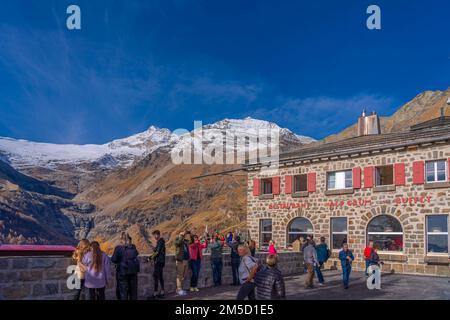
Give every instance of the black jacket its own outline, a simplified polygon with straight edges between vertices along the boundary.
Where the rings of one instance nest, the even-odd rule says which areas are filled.
[[[227,243],[231,250],[230,256],[232,260],[238,260],[240,261],[241,256],[240,258],[238,251],[238,247],[240,243],[239,241],[234,240],[232,241]]]
[[[128,273],[129,269],[128,270],[128,265],[129,261],[126,261],[126,250],[130,250],[132,254],[132,260],[131,262],[136,265],[135,267],[138,271],[139,269],[139,261],[138,256],[139,254],[134,244],[127,246],[120,245],[115,248],[111,260],[115,265],[116,263],[116,269],[118,273],[124,275]]]
[[[285,299],[285,286],[283,277],[280,270],[275,267],[268,267],[256,273],[255,282],[257,295],[257,299],[262,300],[276,300]]]
[[[163,238],[159,238],[157,242],[154,254],[152,256],[155,262],[156,263],[161,264],[165,264],[166,252],[165,240]]]

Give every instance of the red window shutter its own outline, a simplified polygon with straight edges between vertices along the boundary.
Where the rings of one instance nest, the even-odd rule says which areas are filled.
[[[423,184],[424,182],[424,161],[417,161],[413,162],[413,184]]]
[[[373,187],[374,173],[374,166],[364,167],[364,188],[371,188]]]
[[[278,176],[272,178],[272,186],[273,194],[275,195],[279,195],[280,193],[280,177]]]
[[[259,196],[260,192],[260,180],[261,179],[255,178],[253,180],[253,196]]]
[[[308,173],[307,176],[307,191],[310,192],[315,192],[316,190],[316,173],[314,172],[312,173]]]
[[[447,175],[449,182],[450,180],[450,158],[448,158],[447,169]]]
[[[285,175],[285,194],[291,194],[292,192],[292,177],[291,175],[287,175],[286,177]]]
[[[356,189],[360,189],[361,187],[361,169],[360,167],[357,167],[353,168],[352,176],[353,182],[353,188]]]
[[[395,164],[394,165],[394,175],[395,179],[394,180],[394,184],[397,186],[404,186],[405,184],[405,164],[403,163],[397,163]]]

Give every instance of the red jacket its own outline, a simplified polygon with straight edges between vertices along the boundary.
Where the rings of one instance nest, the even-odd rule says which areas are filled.
[[[207,248],[207,244],[206,240],[203,244],[199,242],[197,243],[195,243],[195,242],[189,245],[189,248],[190,260],[197,260],[198,254],[200,257],[200,261],[203,257],[202,254],[202,249]]]
[[[369,259],[372,251],[372,248],[368,247],[367,246],[364,250],[364,257],[367,259]]]

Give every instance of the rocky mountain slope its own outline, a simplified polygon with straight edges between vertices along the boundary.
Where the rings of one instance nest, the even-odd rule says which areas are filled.
[[[57,243],[74,244],[77,237],[83,237],[90,228],[90,219],[85,216],[93,212],[95,208],[92,204],[72,201],[73,195],[52,186],[44,182],[20,173],[4,162],[0,160],[0,243]]]

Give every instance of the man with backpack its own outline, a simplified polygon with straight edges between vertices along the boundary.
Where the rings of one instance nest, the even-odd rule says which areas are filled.
[[[260,270],[260,265],[257,259],[251,256],[248,246],[244,245],[238,245],[238,251],[240,258],[241,256],[241,261],[238,269],[239,271],[239,278],[241,286],[237,295],[237,300],[245,300],[246,296],[250,300],[256,300],[255,293],[255,284],[254,280],[256,273]]]
[[[138,296],[138,282],[137,275],[140,271],[140,264],[138,256],[139,254],[136,248],[132,243],[132,238],[127,233],[123,232],[121,235],[121,244],[116,247],[110,261],[116,264],[116,268],[117,272],[116,277],[118,290],[117,291],[118,299],[123,300],[137,300]]]
[[[315,270],[319,283],[320,287],[324,285],[324,280],[323,275],[321,270],[324,264],[328,259],[330,256],[330,251],[325,241],[325,237],[321,237],[320,240],[320,244],[316,246],[317,257],[318,261],[318,265],[315,266]]]

